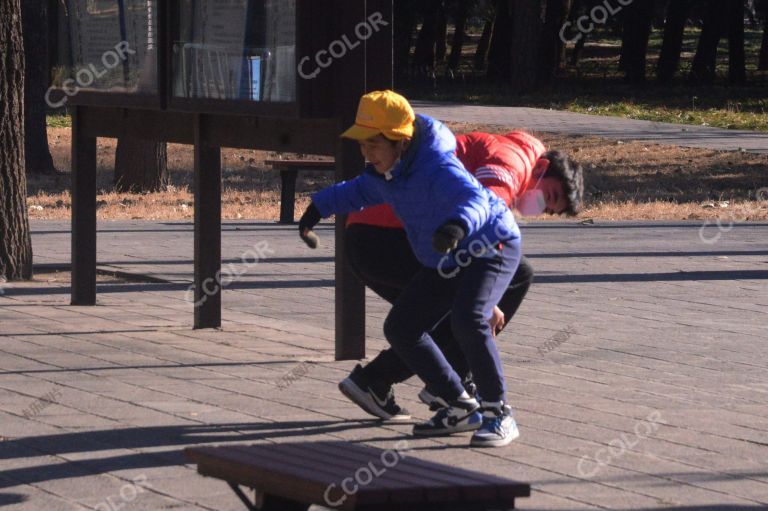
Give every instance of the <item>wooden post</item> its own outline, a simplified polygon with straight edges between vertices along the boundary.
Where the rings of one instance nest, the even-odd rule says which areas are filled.
[[[194,201],[194,329],[221,327],[221,286],[217,279],[221,264],[221,148],[208,145],[207,118],[201,114],[196,116],[194,135]]]
[[[336,114],[340,121],[340,129],[345,129],[354,122],[359,98],[364,93],[373,90],[392,88],[392,0],[378,0],[363,2],[349,1],[334,3],[337,10],[336,38],[354,37],[356,25],[364,22],[375,23],[375,33],[359,47],[334,63],[340,69],[328,69],[334,73]],[[335,349],[336,360],[359,359],[365,356],[365,288],[352,274],[346,261],[346,215],[336,218],[335,255],[335,326],[336,330]],[[341,140],[336,160],[337,164],[336,181],[351,179],[356,176],[363,167],[364,162],[357,143]]]
[[[293,224],[295,213],[295,193],[298,170],[280,170],[281,184],[281,192],[280,215],[279,223],[284,224]]]
[[[335,360],[359,359],[365,357],[365,288],[353,275],[346,261],[346,216],[336,216],[335,229]],[[334,100],[336,116],[340,122],[339,129],[342,130],[354,123],[358,101],[365,90],[365,55],[364,46],[360,45],[355,51],[350,51],[345,57],[335,62],[339,69],[328,70],[333,72],[335,96]],[[352,0],[334,3],[336,11],[333,37],[338,38],[348,34],[354,34],[354,26],[365,19],[365,3]],[[336,181],[348,180],[355,177],[363,167],[364,162],[357,144],[347,140],[340,140],[336,160]]]
[[[71,170],[72,174],[71,252],[71,305],[96,305],[96,168],[96,137],[85,135],[83,125],[86,107],[78,106],[72,110]]]

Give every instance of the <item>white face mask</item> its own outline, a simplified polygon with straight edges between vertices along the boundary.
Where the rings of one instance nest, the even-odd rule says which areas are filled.
[[[546,209],[546,202],[544,192],[538,189],[534,189],[526,192],[519,198],[516,204],[516,209],[524,216],[536,216],[542,214]]]
[[[546,202],[544,192],[537,188],[544,176],[545,172],[542,171],[534,187],[525,192],[516,200],[515,207],[523,216],[536,216],[542,214],[546,209]]]

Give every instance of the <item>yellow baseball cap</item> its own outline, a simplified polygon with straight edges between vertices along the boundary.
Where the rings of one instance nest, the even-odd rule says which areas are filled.
[[[398,140],[412,137],[414,129],[415,113],[406,99],[402,96],[390,90],[371,92],[362,96],[360,100],[354,125],[342,133],[341,137],[359,140],[365,140],[380,134],[391,140]]]

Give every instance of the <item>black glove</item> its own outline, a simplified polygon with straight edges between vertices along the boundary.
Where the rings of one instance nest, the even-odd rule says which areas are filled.
[[[319,211],[313,203],[310,204],[302,216],[299,222],[299,234],[301,238],[310,248],[315,249],[319,243],[319,237],[311,230],[318,224],[322,217]]]
[[[456,248],[458,244],[466,235],[466,231],[463,225],[456,221],[449,221],[437,229],[432,239],[432,246],[435,251],[442,254],[447,254]]]

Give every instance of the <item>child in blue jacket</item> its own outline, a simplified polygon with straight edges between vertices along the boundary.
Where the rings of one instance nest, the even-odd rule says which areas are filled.
[[[423,266],[394,304],[384,324],[385,337],[400,357],[424,382],[426,386],[449,404],[428,421],[414,426],[414,435],[442,435],[473,430],[472,446],[504,446],[520,435],[506,400],[506,387],[501,363],[488,320],[514,275],[520,259],[520,234],[512,214],[504,203],[480,184],[455,157],[456,141],[452,133],[440,122],[423,115],[416,116],[405,98],[391,91],[375,91],[361,97],[355,124],[341,136],[358,140],[368,164],[362,174],[354,179],[333,185],[318,192],[299,223],[300,236],[313,248],[317,238],[311,230],[322,218],[337,214],[344,214],[377,204],[389,203],[403,223],[414,253]],[[480,402],[466,394],[460,378],[451,367],[428,333],[450,312],[453,333],[466,357],[476,383]]]

